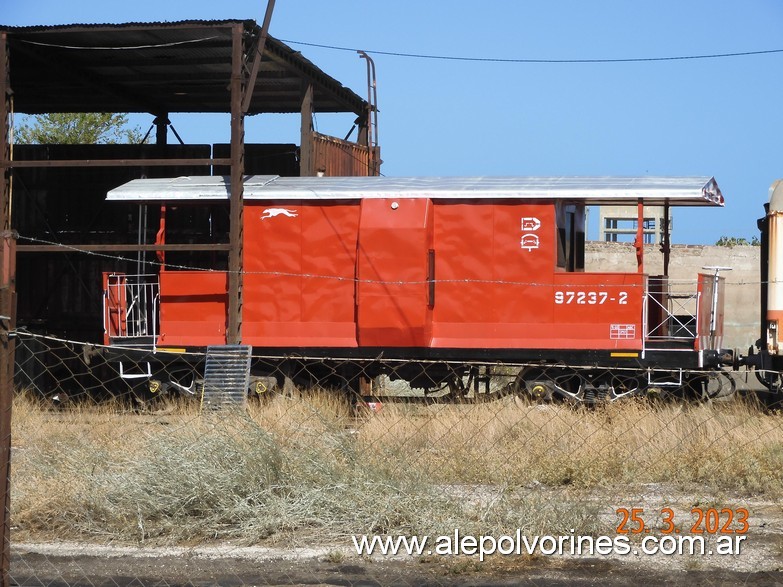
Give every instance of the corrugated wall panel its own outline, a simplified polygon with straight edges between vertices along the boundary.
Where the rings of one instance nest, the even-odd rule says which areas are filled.
[[[364,176],[373,175],[370,157],[370,148],[317,133],[313,133],[312,137],[314,154],[313,159],[314,168],[312,176],[321,171],[327,176]]]

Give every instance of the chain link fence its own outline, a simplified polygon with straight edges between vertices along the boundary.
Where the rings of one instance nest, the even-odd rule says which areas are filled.
[[[636,393],[640,377],[620,370],[594,372],[591,397],[576,393],[586,382],[561,365],[423,362],[251,356],[241,395],[229,397],[210,387],[209,354],[150,353],[143,349],[116,349],[19,331],[16,335],[15,395],[12,421],[11,580],[19,585],[328,584],[445,584],[507,574],[559,572],[543,563],[548,549],[527,555],[518,541],[550,536],[568,551],[578,539],[626,536],[635,549],[644,536],[665,537],[670,510],[682,533],[714,541],[722,535],[746,536],[752,556],[724,556],[720,564],[743,573],[775,568],[780,562],[781,496],[783,485],[783,417],[757,401],[751,380],[728,372],[705,378],[704,373],[684,373],[688,394]],[[647,557],[651,562],[625,568],[625,582],[660,572],[662,559],[677,573],[707,564],[705,557]],[[495,555],[478,558],[465,537],[496,541]],[[430,539],[416,556],[408,556],[399,540]],[[375,539],[397,541],[398,555],[379,555],[391,543],[377,543],[372,556],[366,551]],[[718,522],[730,535],[713,528],[712,510]]]
[[[253,585],[264,584],[413,585],[479,584],[498,581],[563,584],[579,578],[595,583],[669,582],[718,567],[727,579],[762,584],[779,579],[783,559],[783,417],[754,375],[746,372],[657,369],[632,365],[610,369],[556,362],[405,360],[390,357],[264,355],[249,347],[215,347],[199,354],[132,345],[156,320],[153,314],[117,324],[141,329],[116,332],[127,346],[95,344],[95,336],[70,340],[18,328],[2,348],[15,359],[11,432],[10,581],[19,585]],[[678,537],[706,540],[705,554],[635,556],[647,538],[663,541]],[[672,314],[673,334],[692,338],[692,307]],[[134,261],[102,253],[89,255],[121,270]],[[711,557],[721,539],[731,539],[731,552]],[[121,274],[118,298],[127,295],[128,275]],[[85,307],[100,307],[92,288]],[[607,538],[613,548],[597,548]]]

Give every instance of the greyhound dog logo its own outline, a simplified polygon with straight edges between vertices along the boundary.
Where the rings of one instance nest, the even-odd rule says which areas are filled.
[[[293,218],[298,216],[297,210],[291,210],[283,208],[268,208],[262,211],[261,220],[280,216],[285,216]]]

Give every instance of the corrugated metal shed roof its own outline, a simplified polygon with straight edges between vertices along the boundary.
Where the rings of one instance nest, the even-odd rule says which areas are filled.
[[[167,23],[81,24],[53,26],[8,27],[0,25],[0,31],[8,34],[11,87],[14,93],[14,107],[17,112],[32,114],[52,112],[149,112],[154,114],[178,112],[230,112],[230,92],[232,27],[241,26],[245,38],[250,42],[259,36],[260,28],[253,20],[193,20]],[[303,80],[313,81],[315,110],[319,112],[365,112],[366,102],[284,43],[269,36],[249,109],[250,114],[268,112],[287,113],[300,112]]]
[[[671,205],[694,206],[723,206],[723,197],[714,177],[381,177],[302,177],[250,176],[245,179],[243,198],[250,200],[338,200],[369,198],[495,199],[555,199],[580,200],[590,205],[613,204],[635,204],[641,199],[645,204],[658,205],[668,201]],[[215,176],[192,176],[167,179],[141,179],[133,180],[109,192],[106,199],[118,201],[184,201],[228,199],[230,191],[230,178]]]

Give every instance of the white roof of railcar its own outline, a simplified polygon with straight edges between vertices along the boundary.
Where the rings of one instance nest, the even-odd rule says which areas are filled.
[[[636,204],[640,199],[647,205],[661,205],[667,201],[672,205],[695,206],[723,206],[723,197],[714,177],[438,177],[283,177],[271,175],[257,175],[245,177],[243,198],[247,200],[348,200],[368,198],[495,199],[581,200],[590,205],[613,204]],[[230,178],[221,176],[188,176],[166,179],[136,179],[108,192],[107,199],[114,201],[145,201],[150,202],[220,200],[228,199],[230,191]]]

